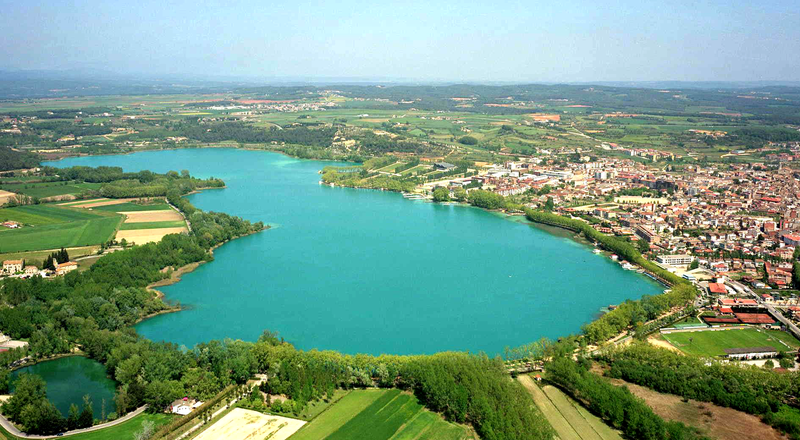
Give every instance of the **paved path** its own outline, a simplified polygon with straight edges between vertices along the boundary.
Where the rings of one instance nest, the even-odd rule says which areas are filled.
[[[4,416],[0,415],[0,425],[11,434],[19,438],[32,439],[47,439],[60,438],[82,433],[84,433],[101,430],[107,428],[120,424],[133,418],[142,413],[147,409],[147,405],[138,408],[132,412],[116,420],[86,428],[69,431],[64,433],[60,436],[56,435],[30,435],[22,432],[15,427],[12,423],[7,420]]]

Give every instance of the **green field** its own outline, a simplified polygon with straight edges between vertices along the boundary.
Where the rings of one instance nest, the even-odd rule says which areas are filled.
[[[720,331],[707,331],[663,334],[664,339],[677,348],[687,354],[699,356],[720,356],[725,354],[724,349],[729,348],[741,348],[770,346],[782,351],[794,350],[800,347],[800,342],[790,334],[777,330],[759,330],[752,328],[745,329],[735,329]]]
[[[535,403],[545,416],[561,440],[571,439],[580,440],[622,440],[621,435],[597,417],[591,414],[584,408],[555,387],[547,385],[541,388],[530,376],[519,376],[518,380],[530,393]]]
[[[357,390],[350,393],[320,415],[291,437],[291,440],[347,440],[352,439],[375,440],[426,440],[446,440],[471,439],[475,437],[467,427],[444,421],[439,415],[429,412],[422,407],[414,396],[397,390]]]
[[[107,241],[112,238],[123,219],[121,215],[103,212],[96,213],[76,208],[60,207],[56,205],[33,205],[12,208],[0,209],[0,221],[12,220],[24,224],[21,229],[11,229],[1,228],[0,233],[0,253],[32,251],[69,247],[96,245]]]
[[[132,223],[124,223],[120,226],[120,230],[129,230],[150,229],[171,228],[182,227],[186,226],[185,222],[181,220],[176,220],[174,221],[146,222]]]
[[[12,192],[26,195],[37,198],[42,198],[65,195],[70,195],[79,194],[90,189],[95,190],[99,189],[102,184],[98,183],[80,183],[58,182],[43,182],[41,183],[11,184],[4,184],[0,185],[0,189]]]
[[[152,421],[155,425],[156,429],[161,426],[169,422],[173,416],[166,414],[156,414],[142,413],[129,420],[114,426],[108,428],[86,433],[72,435],[65,438],[72,440],[108,440],[129,439],[133,438],[134,433],[141,430],[142,424],[146,421]],[[0,440],[4,435],[8,440],[20,438],[11,435],[0,427]]]

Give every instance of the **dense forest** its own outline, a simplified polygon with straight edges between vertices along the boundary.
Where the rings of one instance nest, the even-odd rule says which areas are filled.
[[[313,128],[302,126],[282,128],[277,126],[265,129],[239,122],[228,122],[203,124],[187,121],[173,126],[176,133],[199,141],[208,143],[226,141],[234,141],[245,144],[264,144],[274,142],[278,143],[295,144],[319,147],[329,147],[337,130],[331,127]]]
[[[28,152],[18,151],[6,146],[0,146],[0,171],[5,171],[21,169],[26,169],[36,167],[39,165],[40,161],[36,154]]]

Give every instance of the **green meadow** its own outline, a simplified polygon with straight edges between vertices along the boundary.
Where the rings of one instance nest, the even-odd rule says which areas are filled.
[[[63,247],[69,247],[95,245],[105,242],[112,238],[123,219],[121,215],[104,212],[93,212],[77,208],[61,207],[54,205],[30,205],[18,207],[0,209],[0,221],[15,221],[21,223],[24,227],[17,229],[11,229],[1,228],[0,233],[0,252],[4,253],[53,249]]]

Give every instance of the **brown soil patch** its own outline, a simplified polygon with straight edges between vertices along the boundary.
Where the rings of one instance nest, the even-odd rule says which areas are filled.
[[[668,342],[664,340],[659,339],[652,337],[647,338],[647,342],[654,346],[667,349],[678,353],[683,354],[683,352]]]
[[[83,203],[71,205],[75,207],[85,208],[89,208],[114,205],[126,203],[131,201],[138,200],[133,198],[128,198],[126,199],[115,199],[96,201],[87,203]]]
[[[650,389],[633,384],[617,379],[611,379],[612,383],[619,386],[624,385],[635,395],[643,399],[653,409],[656,414],[665,419],[679,421],[702,430],[707,435],[718,440],[786,440],[784,436],[755,416],[729,408],[721,407],[710,403],[691,400],[683,402],[682,398],[674,395],[659,393]]]
[[[390,120],[387,118],[363,118],[359,120],[361,121],[373,123],[380,123],[387,122]]]
[[[170,209],[170,210],[139,211],[120,212],[126,216],[125,224],[126,223],[159,222],[164,221],[184,220],[180,213]]]
[[[532,118],[536,121],[546,121],[559,122],[560,120],[560,115],[556,114],[529,114],[525,116]]]
[[[16,194],[8,191],[0,190],[0,205],[2,205],[6,203],[13,198]]]
[[[236,408],[222,418],[196,437],[197,440],[249,439],[259,439],[268,438],[272,440],[282,440],[286,439],[302,427],[306,422],[300,420],[264,414],[240,408]]]
[[[77,206],[85,204],[103,201],[109,200],[110,199],[102,198],[99,198],[95,199],[90,199],[78,201],[73,201],[64,203],[60,203],[59,205],[66,206]]]
[[[140,230],[122,230],[117,232],[116,239],[118,241],[125,239],[128,243],[143,244],[151,242],[159,242],[165,235],[189,232],[186,227],[180,227],[178,228],[144,229]]]

